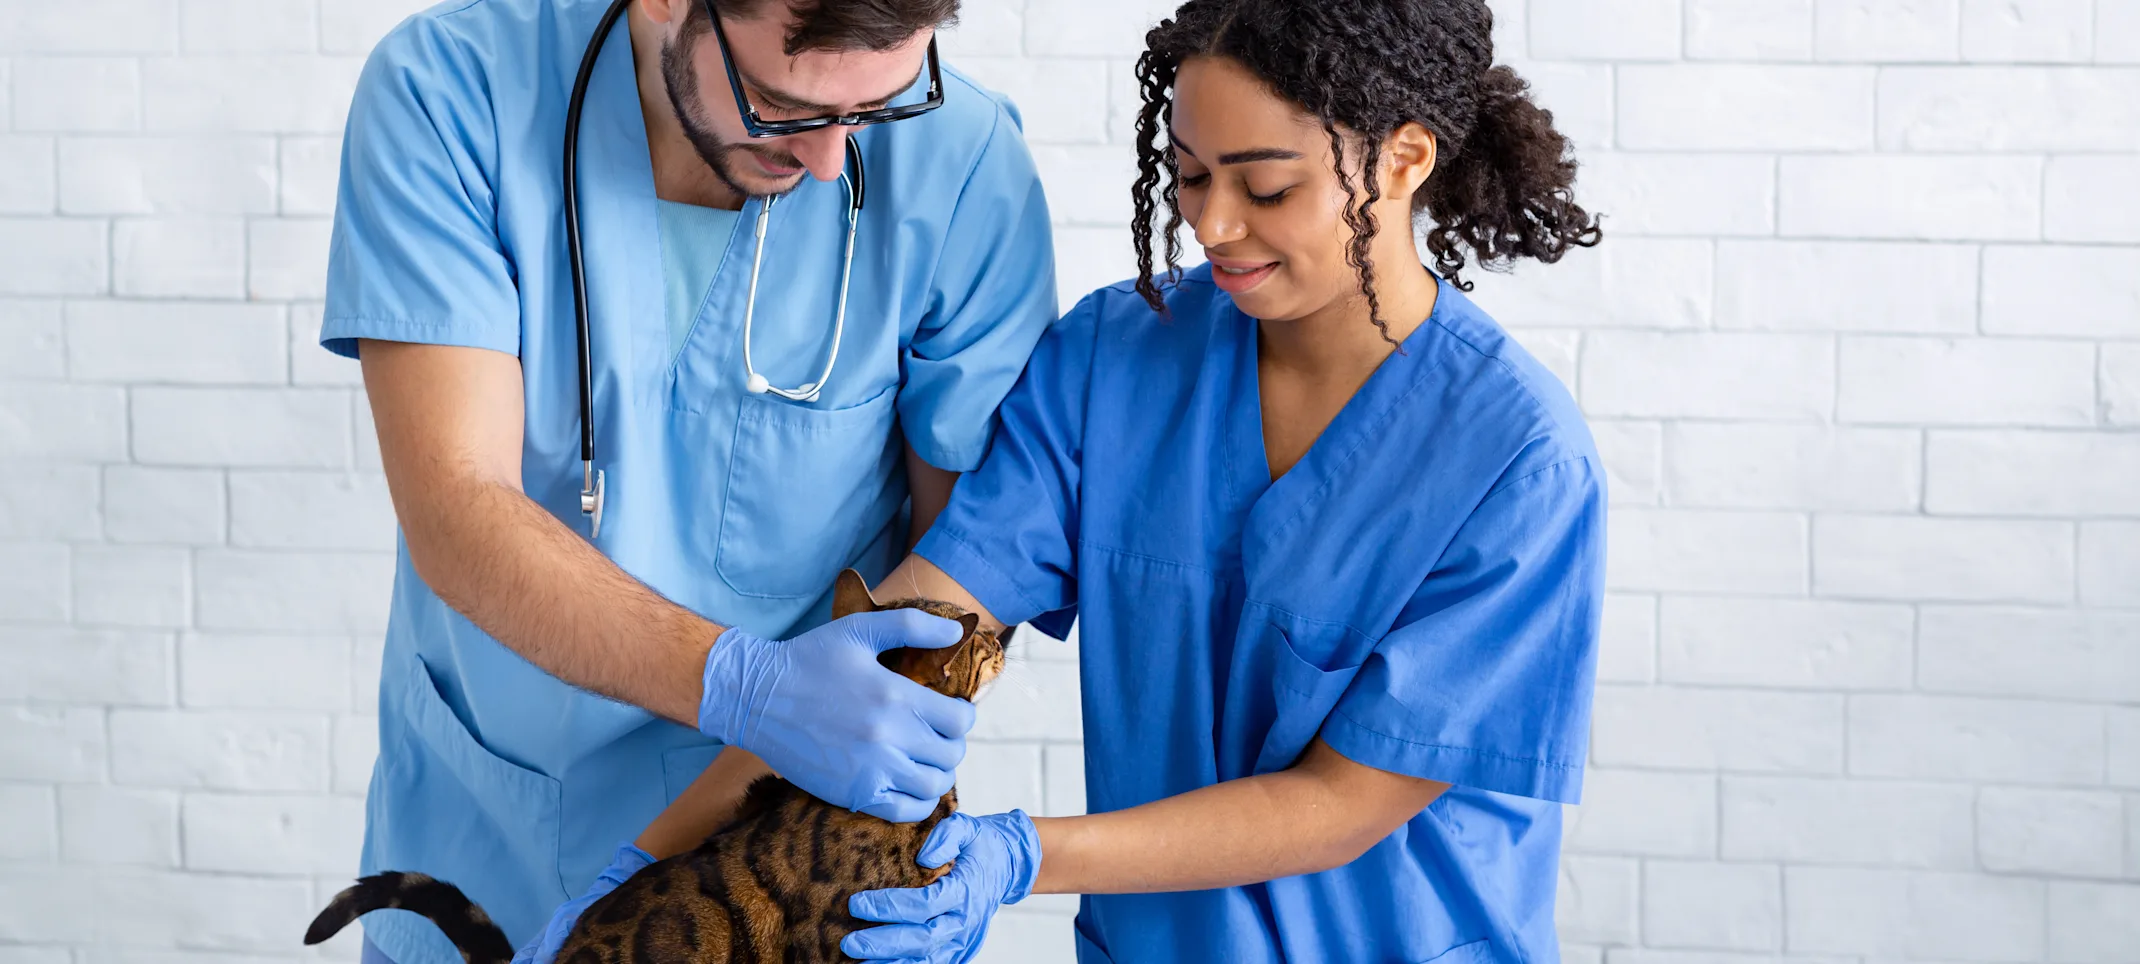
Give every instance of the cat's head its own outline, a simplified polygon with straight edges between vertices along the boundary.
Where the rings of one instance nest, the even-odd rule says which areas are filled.
[[[979,628],[979,617],[948,603],[924,599],[901,599],[878,604],[860,575],[852,569],[843,571],[836,582],[832,614],[835,619],[856,613],[909,607],[958,622],[964,630],[959,642],[941,649],[904,648],[887,651],[879,656],[881,663],[904,677],[945,695],[971,700],[1003,670],[1006,648],[996,632]]]

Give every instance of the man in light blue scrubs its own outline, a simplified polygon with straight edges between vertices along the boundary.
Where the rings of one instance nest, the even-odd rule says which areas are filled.
[[[402,536],[380,693],[380,753],[370,790],[363,871],[419,871],[458,884],[521,944],[727,746],[742,748],[823,799],[892,819],[918,820],[951,783],[972,711],[882,670],[879,649],[951,642],[955,624],[906,611],[825,622],[834,575],[849,565],[880,579],[942,507],[956,473],[974,468],[988,447],[996,410],[1055,311],[1047,208],[1012,106],[945,67],[940,107],[890,124],[856,125],[853,115],[927,100],[935,30],[957,14],[957,0],[631,0],[620,28],[594,40],[610,0],[451,0],[400,25],[371,56],[349,115],[322,343],[361,361]],[[568,100],[589,42],[597,41],[577,150],[597,465],[607,481],[600,531],[582,511],[577,341],[560,180]],[[426,920],[391,910],[367,918],[367,957],[407,964],[446,964],[460,957]],[[842,316],[849,219],[849,138],[868,171]],[[749,136],[754,126],[838,114],[844,121],[772,138]],[[800,400],[750,388],[819,384]]]

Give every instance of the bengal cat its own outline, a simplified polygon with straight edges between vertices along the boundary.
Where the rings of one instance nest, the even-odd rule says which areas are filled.
[[[843,936],[871,925],[848,914],[848,897],[863,890],[923,886],[949,870],[917,866],[916,856],[934,826],[956,809],[956,791],[946,793],[931,816],[915,824],[895,824],[821,802],[776,776],[753,782],[731,823],[694,849],[652,864],[587,908],[557,955],[556,964],[826,964],[851,960],[838,949]],[[304,938],[307,945],[327,940],[362,914],[391,907],[433,919],[470,964],[509,964],[514,951],[503,932],[455,886],[421,874],[388,872],[364,878],[340,894],[315,919]],[[879,656],[888,668],[939,693],[970,700],[1004,667],[1004,640],[979,626],[977,617],[945,603],[913,598],[877,604],[857,572],[842,572],[835,589],[833,615],[912,607],[961,622],[965,632],[959,642],[945,649],[894,649]]]

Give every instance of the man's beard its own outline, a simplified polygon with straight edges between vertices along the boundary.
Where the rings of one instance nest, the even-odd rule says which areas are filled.
[[[777,166],[795,168],[804,166],[794,155],[743,143],[727,143],[697,118],[704,112],[696,68],[684,52],[694,46],[699,37],[710,31],[710,24],[696,15],[686,19],[675,43],[665,43],[661,51],[661,70],[672,109],[686,136],[702,159],[722,183],[742,198],[762,194],[743,185],[734,168],[744,153],[754,154]],[[793,183],[779,193],[785,194],[801,183],[799,173]]]

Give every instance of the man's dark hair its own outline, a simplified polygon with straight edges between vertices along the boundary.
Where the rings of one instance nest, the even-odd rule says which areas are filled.
[[[1458,274],[1472,257],[1485,268],[1502,268],[1519,256],[1555,262],[1571,247],[1592,247],[1601,239],[1597,219],[1574,202],[1571,190],[1576,170],[1567,140],[1528,95],[1526,83],[1511,68],[1493,65],[1492,13],[1482,0],[1189,0],[1151,31],[1136,70],[1143,101],[1135,129],[1140,173],[1134,188],[1133,246],[1139,262],[1138,289],[1157,311],[1165,308],[1154,275],[1154,221],[1164,207],[1163,258],[1167,279],[1178,276],[1178,175],[1170,140],[1173,83],[1183,60],[1199,56],[1229,57],[1322,124],[1349,202],[1343,215],[1354,233],[1347,256],[1359,276],[1373,323],[1387,331],[1380,314],[1369,247],[1380,227],[1370,206],[1380,200],[1380,184],[1374,177],[1350,178],[1348,168],[1376,172],[1383,138],[1407,122],[1418,122],[1438,138],[1439,165],[1413,200],[1413,216],[1431,222],[1425,241],[1437,271],[1455,286],[1470,290]]]
[[[905,43],[921,30],[946,27],[956,22],[960,0],[788,0],[787,5],[795,21],[785,37],[785,54],[792,56],[808,50],[886,50]],[[779,11],[764,9],[777,0],[714,0],[714,5],[723,16],[748,18],[762,14],[775,15]],[[694,3],[695,10],[702,11],[704,6]]]

